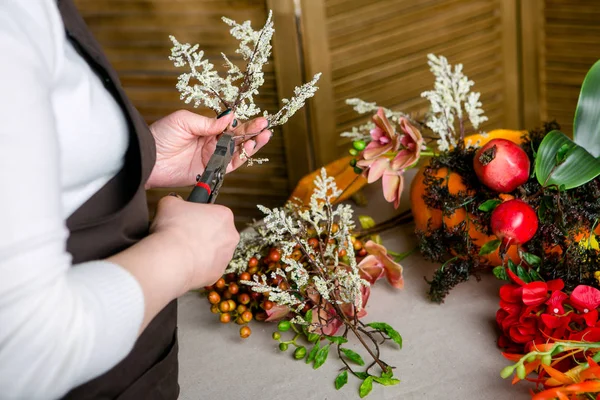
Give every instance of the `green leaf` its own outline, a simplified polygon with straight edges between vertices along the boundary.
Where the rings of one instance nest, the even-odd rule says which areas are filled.
[[[482,256],[487,255],[493,252],[498,249],[501,243],[502,242],[498,239],[494,239],[484,244],[481,248],[478,255]]]
[[[338,390],[344,386],[348,381],[348,374],[347,370],[344,370],[337,376],[335,380],[335,384],[336,390]]]
[[[349,341],[345,338],[341,336],[332,336],[324,335],[324,337],[333,343],[338,344],[343,344],[348,342]]]
[[[500,280],[508,281],[509,279],[508,274],[507,274],[504,266],[497,266],[493,269],[493,273],[496,278]]]
[[[308,324],[312,323],[312,310],[308,310],[305,315],[304,319]]]
[[[536,270],[532,269],[529,272],[530,278],[531,276],[532,281],[541,281],[543,282],[544,280],[539,274]]]
[[[330,348],[330,344],[329,344],[325,346],[321,348],[320,348],[316,354],[314,362],[313,369],[317,369],[324,364],[328,356],[329,348]]]
[[[582,84],[573,124],[574,142],[586,149],[591,155],[597,158],[600,157],[600,61],[597,61],[589,70]]]
[[[583,148],[575,143],[560,131],[554,130],[547,134],[542,141],[539,147],[535,165],[536,176],[540,184],[546,187],[555,185],[559,188],[562,184],[566,190],[574,188],[584,184],[593,179],[600,174],[600,159],[597,159]],[[557,160],[559,151],[564,153],[564,160],[557,166]]]
[[[402,339],[401,335],[388,324],[387,323],[379,322],[373,322],[366,325],[377,330],[385,332],[390,338],[402,348]]]
[[[532,280],[530,276],[526,270],[520,265],[518,265],[517,268],[517,276],[526,283],[530,283]]]
[[[365,380],[369,375],[368,373],[364,372],[354,372],[355,375],[360,379]]]
[[[392,368],[388,366],[385,372],[382,372],[381,377],[386,378],[391,378],[393,376],[393,372]]]
[[[569,143],[565,143],[561,145],[561,147],[557,150],[556,159],[556,165],[559,165],[563,163],[566,159],[567,154],[570,148]]]
[[[376,224],[372,217],[368,216],[360,215],[362,216],[358,216],[359,222],[363,230],[364,229],[368,229],[374,227]]]
[[[361,356],[357,353],[349,349],[344,348],[340,348],[340,349],[348,359],[357,364],[361,366],[365,365],[364,361]]]
[[[320,348],[320,344],[318,341],[313,348],[311,350],[308,355],[306,360],[306,364],[308,364],[315,360],[316,355]]]
[[[360,387],[359,390],[359,394],[360,398],[364,398],[365,397],[371,392],[372,388],[373,377],[372,376],[368,376],[363,382]]]
[[[524,252],[520,254],[521,258],[529,265],[535,267],[540,265],[541,263],[541,258],[531,253]]]
[[[482,203],[478,208],[480,211],[489,212],[493,211],[500,203],[501,205],[501,200],[495,199],[489,199]]]
[[[400,381],[399,379],[383,377],[373,377],[373,380],[376,382],[385,386],[391,386],[396,385],[401,382]]]
[[[508,264],[509,269],[515,274],[517,274],[517,266],[513,261],[509,259],[507,264]]]

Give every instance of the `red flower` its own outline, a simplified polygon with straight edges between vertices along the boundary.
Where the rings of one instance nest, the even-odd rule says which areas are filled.
[[[546,303],[548,307],[547,311],[553,314],[561,315],[565,313],[563,304],[566,299],[568,299],[568,295],[561,291],[554,291]]]
[[[583,312],[583,318],[587,326],[592,327],[598,322],[598,313],[597,309],[600,304],[600,290],[586,285],[579,285],[572,291],[570,298],[570,302],[574,308],[582,312]]]

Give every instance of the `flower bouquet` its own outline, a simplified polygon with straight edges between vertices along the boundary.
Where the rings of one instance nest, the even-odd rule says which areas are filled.
[[[371,121],[342,134],[353,139],[351,166],[371,183],[381,179],[385,199],[397,206],[405,170],[419,166],[418,161],[430,155],[422,164],[411,185],[411,206],[421,253],[428,259],[442,264],[430,280],[429,298],[440,303],[455,285],[491,270],[497,278],[512,282],[502,287],[497,321],[502,333],[498,343],[516,364],[506,368],[502,374],[506,377],[516,371],[518,380],[530,375],[537,375],[531,379],[549,390],[538,393],[536,399],[567,398],[588,398],[586,393],[600,393],[597,363],[598,329],[597,313],[600,282],[600,254],[596,235],[600,234],[600,95],[600,62],[592,67],[583,84],[574,122],[574,140],[567,137],[555,122],[545,124],[543,128],[530,131],[495,130],[487,133],[477,131],[479,124],[485,120],[478,94],[470,91],[474,83],[464,76],[461,64],[453,68],[445,58],[429,55],[429,64],[435,77],[435,89],[421,94],[431,102],[430,112],[423,116],[410,116],[356,99],[347,101],[360,113],[374,113]]]
[[[282,352],[292,349],[295,360],[304,360],[316,370],[324,364],[333,348],[343,366],[334,381],[338,390],[347,383],[349,374],[361,379],[359,394],[361,398],[369,394],[374,383],[389,386],[399,384],[392,367],[382,359],[383,343],[390,342],[395,347],[402,347],[402,336],[385,322],[363,322],[372,285],[384,276],[395,289],[403,286],[402,267],[392,258],[401,256],[387,251],[378,238],[364,230],[375,224],[369,217],[359,217],[363,232],[356,230],[351,206],[333,204],[344,196],[342,192],[324,170],[314,180],[309,202],[291,201],[282,208],[270,209],[258,205],[265,217],[241,234],[241,240],[223,277],[203,291],[207,296],[212,312],[218,315],[222,324],[234,321],[240,326],[240,336],[245,339],[251,335],[249,321],[254,320],[276,323],[277,329],[272,335]],[[188,67],[189,71],[180,75],[177,87],[183,100],[210,108],[217,114],[229,109],[241,120],[249,119],[261,111],[253,101],[263,83],[262,67],[268,60],[271,51],[270,40],[274,32],[270,13],[266,24],[258,31],[253,30],[249,20],[241,24],[223,17],[223,21],[231,27],[230,34],[240,41],[238,52],[247,63],[243,71],[224,54],[227,76],[221,77],[198,49],[198,45],[182,44],[172,37],[173,46],[171,58],[177,67]],[[318,73],[311,81],[295,89],[294,98],[281,100],[284,105],[276,114],[263,113],[271,128],[283,124],[317,91]],[[240,149],[237,154],[249,164],[268,161],[250,158],[245,150],[244,143],[260,133],[256,132],[238,136]],[[346,345],[351,340],[358,342],[364,350],[363,356]]]

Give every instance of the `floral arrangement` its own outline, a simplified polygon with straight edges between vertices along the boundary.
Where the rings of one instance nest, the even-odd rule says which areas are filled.
[[[255,104],[254,100],[264,82],[263,66],[268,62],[272,50],[271,41],[274,31],[271,10],[265,24],[258,32],[252,28],[250,20],[240,24],[224,16],[222,20],[231,27],[230,34],[240,42],[236,51],[246,63],[244,71],[221,52],[227,70],[225,77],[221,76],[208,59],[204,58],[204,52],[198,49],[200,45],[182,44],[173,36],[169,36],[173,44],[170,58],[176,67],[188,67],[189,71],[181,74],[176,85],[182,100],[197,107],[202,106],[209,108],[219,115],[228,110],[234,113],[237,119],[243,122],[260,113],[261,109]],[[294,96],[290,99],[281,99],[283,107],[273,115],[264,110],[263,115],[269,123],[265,129],[270,129],[285,124],[291,116],[304,106],[306,100],[314,95],[318,88],[316,84],[320,77],[320,72],[308,82],[294,89]],[[245,153],[243,145],[246,141],[258,135],[260,131],[236,136],[236,140],[242,140],[237,144],[241,147],[240,157],[245,158],[249,165],[265,163],[269,159],[252,159]]]
[[[389,324],[382,322],[362,322],[371,289],[375,282],[385,276],[394,288],[403,288],[402,268],[378,241],[377,236],[363,242],[352,233],[355,228],[352,209],[348,204],[332,205],[342,192],[337,188],[334,179],[322,171],[315,181],[315,190],[308,205],[300,202],[290,202],[283,208],[270,209],[260,206],[266,218],[241,234],[241,240],[225,275],[215,285],[206,288],[212,311],[220,316],[220,321],[226,323],[234,319],[241,326],[240,337],[248,337],[251,332],[247,324],[254,316],[258,321],[279,322],[272,338],[279,342],[279,348],[282,352],[294,347],[294,358],[318,368],[325,362],[333,345],[343,366],[335,381],[336,389],[346,385],[349,373],[363,381],[358,391],[361,398],[369,393],[374,382],[387,386],[399,383],[393,374],[393,368],[381,359],[381,343],[391,341],[402,347],[402,337]],[[360,343],[368,357],[367,361],[358,353],[345,346],[351,338]],[[372,225],[372,220],[362,217],[363,224]],[[288,341],[283,338],[289,331],[293,336]]]
[[[454,286],[486,271],[491,271],[499,279],[513,282],[502,287],[497,320],[501,333],[498,344],[515,363],[501,373],[506,378],[516,371],[518,380],[534,374],[531,380],[542,386],[534,399],[593,398],[600,392],[598,342],[599,338],[598,312],[600,289],[600,253],[598,243],[600,212],[600,98],[600,62],[591,68],[583,84],[575,116],[573,140],[560,131],[557,122],[546,123],[543,128],[530,131],[495,130],[487,133],[475,131],[485,119],[478,94],[470,91],[473,84],[463,73],[461,64],[453,68],[445,58],[429,55],[429,64],[435,77],[435,88],[422,94],[431,104],[430,112],[421,118],[386,109],[357,99],[347,100],[360,113],[374,113],[372,121],[342,134],[353,139],[351,165],[371,183],[381,178],[385,198],[397,207],[403,184],[402,175],[406,169],[416,167],[421,159],[430,156],[421,166],[411,185],[411,206],[421,253],[427,258],[442,264],[430,280],[429,298],[440,303]]]

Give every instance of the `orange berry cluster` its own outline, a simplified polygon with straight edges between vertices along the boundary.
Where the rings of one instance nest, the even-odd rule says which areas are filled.
[[[271,285],[276,286],[283,290],[290,290],[290,283],[281,274],[273,277],[271,273],[279,269],[284,269],[285,265],[281,261],[282,253],[277,247],[267,247],[263,251],[264,256],[260,258],[254,257],[249,259],[246,270],[240,274],[231,273],[224,275],[214,284],[205,288],[212,312],[219,315],[220,322],[227,323],[233,321],[240,326],[240,337],[245,338],[250,336],[251,330],[248,324],[252,319],[263,321],[268,318],[267,311],[271,310],[275,304],[268,299],[270,293],[260,293],[252,291],[251,288],[241,283],[243,281],[251,281],[254,275],[267,277],[267,282]],[[356,255],[360,258],[368,255],[360,240],[352,238],[352,242]],[[306,257],[298,245],[289,257],[300,262]],[[310,237],[307,244],[317,251],[321,243],[318,237]],[[340,249],[338,254],[340,258],[346,257],[346,249]],[[304,313],[312,307],[311,301],[306,301]]]
[[[251,281],[254,274],[260,276],[280,268],[281,252],[275,248],[269,248],[266,257],[259,259],[255,257],[250,258],[246,271],[239,274],[231,273],[224,275],[214,284],[204,288],[208,293],[208,300],[211,305],[211,312],[218,314],[221,322],[226,323],[233,321],[239,325],[243,325],[240,329],[240,337],[245,338],[250,337],[251,329],[247,324],[253,319],[260,321],[266,320],[268,316],[266,311],[273,309],[274,303],[268,299],[268,293],[258,293],[251,290],[251,288],[241,283],[241,281]],[[285,290],[290,286],[282,276],[277,276],[267,281]]]

